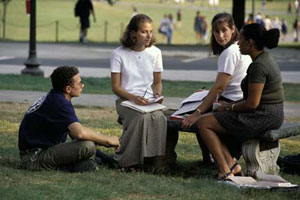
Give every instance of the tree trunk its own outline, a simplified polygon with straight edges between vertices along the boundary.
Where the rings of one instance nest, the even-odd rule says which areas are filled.
[[[237,29],[240,30],[244,24],[245,12],[245,2],[247,1],[243,0],[233,0],[233,4],[232,15],[236,25]]]

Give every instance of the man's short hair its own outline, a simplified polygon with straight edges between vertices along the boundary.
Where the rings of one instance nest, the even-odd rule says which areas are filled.
[[[53,89],[56,91],[64,92],[66,86],[72,86],[73,82],[73,80],[72,78],[79,73],[79,71],[77,67],[71,66],[58,66],[53,72],[50,77],[51,77],[52,85]]]

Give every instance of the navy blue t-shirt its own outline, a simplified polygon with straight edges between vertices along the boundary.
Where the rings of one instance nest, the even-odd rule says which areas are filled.
[[[19,133],[19,149],[23,150],[35,148],[48,148],[57,144],[65,142],[68,132],[68,126],[75,122],[79,122],[74,109],[72,103],[64,97],[63,93],[52,90],[37,101],[27,110],[23,119],[20,126]]]

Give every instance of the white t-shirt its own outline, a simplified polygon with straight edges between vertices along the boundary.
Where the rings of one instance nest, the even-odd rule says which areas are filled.
[[[231,78],[227,86],[221,95],[226,98],[234,101],[239,100],[243,98],[243,94],[240,85],[243,78],[245,77],[247,69],[252,61],[249,55],[241,55],[238,44],[236,43],[235,43],[231,45],[221,53],[218,59],[218,72],[221,73],[225,73],[231,75]]]
[[[145,98],[153,97],[153,91],[151,87],[154,79],[153,74],[155,72],[162,72],[163,70],[162,57],[161,50],[154,46],[152,46],[140,52],[131,50],[130,48],[120,47],[117,48],[113,51],[110,64],[110,68],[112,73],[121,73],[121,87],[130,93],[135,95],[142,96],[146,93]]]

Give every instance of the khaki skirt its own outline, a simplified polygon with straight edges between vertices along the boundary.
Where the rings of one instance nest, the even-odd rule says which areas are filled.
[[[132,109],[125,107],[120,105],[123,99],[119,99],[116,103],[117,112],[119,116],[119,121],[123,126],[123,132],[120,138],[121,148],[115,152],[114,159],[118,162],[119,166],[124,167],[128,167],[139,164],[139,165],[143,165],[145,157],[152,157],[165,155],[166,144],[167,130],[167,121],[166,117],[162,111],[156,111],[149,113],[141,113]]]

